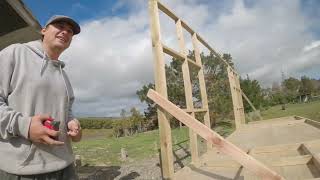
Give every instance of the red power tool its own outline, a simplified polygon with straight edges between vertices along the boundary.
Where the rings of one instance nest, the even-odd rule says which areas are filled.
[[[56,121],[52,118],[51,117],[49,118],[48,119],[44,121],[44,126],[52,130],[59,131],[59,129],[60,121]]]

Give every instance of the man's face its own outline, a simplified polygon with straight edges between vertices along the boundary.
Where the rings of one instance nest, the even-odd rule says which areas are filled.
[[[48,46],[52,48],[56,48],[59,50],[63,51],[69,47],[72,40],[73,35],[72,26],[65,22],[56,22],[47,26],[46,28],[42,29],[41,33],[43,36],[43,43],[47,44]]]

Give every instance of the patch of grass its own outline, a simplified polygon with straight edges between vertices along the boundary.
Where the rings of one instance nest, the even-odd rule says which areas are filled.
[[[83,132],[83,136],[82,140],[88,140],[97,139],[101,139],[108,138],[113,136],[113,130],[111,129],[83,129],[82,132]]]
[[[221,136],[226,137],[232,133],[235,129],[234,121],[233,120],[229,120],[225,119],[226,120],[223,120],[216,122],[216,126],[213,129],[213,130],[221,135]]]
[[[119,120],[122,118],[116,117],[80,117],[76,119],[81,120],[93,120],[106,121]]]
[[[103,132],[107,130],[100,129],[102,130],[85,130],[83,133],[83,139],[81,142],[73,144],[73,149],[75,154],[79,154],[82,158],[83,164],[96,165],[119,165],[123,162],[120,161],[120,154],[121,148],[125,148],[128,154],[129,161],[134,161],[141,160],[147,158],[156,156],[160,147],[159,142],[159,131],[157,130],[141,133],[128,137],[122,137],[118,138],[107,136],[100,135],[103,134],[108,134],[108,132]],[[172,144],[188,140],[188,132],[186,127],[172,130]],[[96,138],[92,138],[97,134],[99,134]],[[173,146],[174,150],[177,146]],[[102,133],[99,132],[102,131]]]
[[[286,109],[284,110],[281,109],[281,105],[279,105],[272,107],[265,111],[262,111],[261,113],[263,117],[263,119],[268,119],[281,117],[294,115],[301,116],[311,119],[315,120],[320,121],[320,110],[319,112],[320,106],[320,101],[313,101],[313,102],[298,104],[286,104]]]

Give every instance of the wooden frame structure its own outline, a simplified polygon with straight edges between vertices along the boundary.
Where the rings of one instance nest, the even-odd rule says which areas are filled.
[[[155,64],[155,87],[157,92],[163,97],[167,99],[167,90],[165,70],[164,53],[174,57],[175,59],[183,61],[182,67],[183,79],[185,90],[185,94],[187,109],[184,110],[194,117],[196,112],[204,112],[204,123],[208,128],[211,125],[210,120],[208,103],[203,68],[200,55],[199,44],[200,43],[206,47],[212,53],[227,65],[228,74],[233,103],[236,128],[238,128],[245,123],[245,119],[242,98],[243,93],[240,88],[239,76],[233,68],[197,33],[190,28],[187,24],[161,3],[157,0],[149,0],[149,9],[151,29],[152,45]],[[157,109],[159,125],[161,153],[163,169],[163,177],[172,177],[173,173],[173,164],[171,132],[170,124],[166,112],[162,109]],[[177,35],[179,46],[179,52],[172,49],[163,44],[161,40],[159,10],[166,14],[168,16],[175,22]],[[202,103],[202,108],[196,109],[194,108],[193,101],[189,66],[193,66],[197,68],[201,99]],[[191,156],[193,164],[197,165],[199,155],[197,143],[197,134],[191,129],[189,129],[190,145]],[[183,28],[191,35],[195,56],[195,61],[188,58],[187,55],[187,51],[183,34]],[[246,98],[250,105],[255,109],[251,102]],[[211,148],[211,144],[208,141],[207,147]]]
[[[320,123],[301,117],[287,117],[256,122],[246,124],[242,97],[244,97],[254,111],[256,111],[254,106],[240,88],[239,75],[217,52],[182,20],[161,3],[157,0],[149,0],[149,8],[151,28],[152,44],[154,58],[155,80],[155,85],[156,91],[149,90],[148,97],[158,104],[157,114],[158,113],[161,153],[162,174],[164,179],[209,179],[226,179],[227,176],[231,179],[239,179],[239,176],[251,179],[284,179],[285,176],[289,179],[296,179],[297,173],[301,177],[307,177],[312,179],[320,177],[320,141],[316,139],[320,137]],[[225,64],[227,69],[232,99],[236,127],[236,131],[225,139],[215,132],[210,129],[210,121],[207,97],[202,64],[199,49],[200,43]],[[184,168],[174,173],[170,122],[168,112],[189,128],[191,159],[195,170]],[[167,54],[183,62],[182,69],[186,100],[187,109],[181,109],[168,101],[165,69],[164,54]],[[179,51],[173,50],[162,43],[161,38],[160,29],[159,10],[171,18],[175,23],[177,36],[179,44]],[[189,66],[194,66],[197,68],[202,102],[202,107],[198,109],[194,109]],[[195,60],[188,59],[182,30],[184,29],[190,34],[195,54]],[[207,140],[207,146],[211,150],[200,157],[198,152],[197,141],[198,135]],[[195,118],[195,113],[204,111],[204,125]],[[296,133],[295,129],[305,134],[300,135]],[[222,152],[227,155],[227,159],[219,153]],[[250,174],[252,171],[255,175]]]

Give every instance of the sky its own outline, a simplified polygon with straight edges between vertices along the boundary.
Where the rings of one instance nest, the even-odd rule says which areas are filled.
[[[58,1],[46,1],[22,0],[39,22],[43,26],[50,17],[55,14],[61,14],[70,16],[80,23],[82,32],[73,38],[73,42],[69,49],[64,52],[60,59],[66,62],[66,70],[73,85],[76,98],[74,105],[74,112],[76,116],[101,116],[106,117],[119,116],[121,109],[128,110],[134,106],[143,112],[145,105],[137,98],[136,91],[146,84],[154,81],[154,74],[147,0],[130,0],[108,1],[102,0],[80,1],[72,0],[55,3]],[[263,87],[270,87],[272,83],[281,81],[281,72],[287,77],[293,77],[300,78],[303,74],[319,80],[320,58],[320,0],[224,0],[163,0],[162,2],[206,40],[219,53],[230,53],[233,58],[236,70],[245,78],[247,74],[252,79],[257,79]],[[166,45],[178,51],[178,44],[175,32],[175,23],[161,13],[160,15],[161,38]],[[190,36],[184,31],[187,48],[192,49]],[[206,49],[201,47],[202,52],[208,53]],[[170,61],[169,57],[165,56],[166,62]]]

